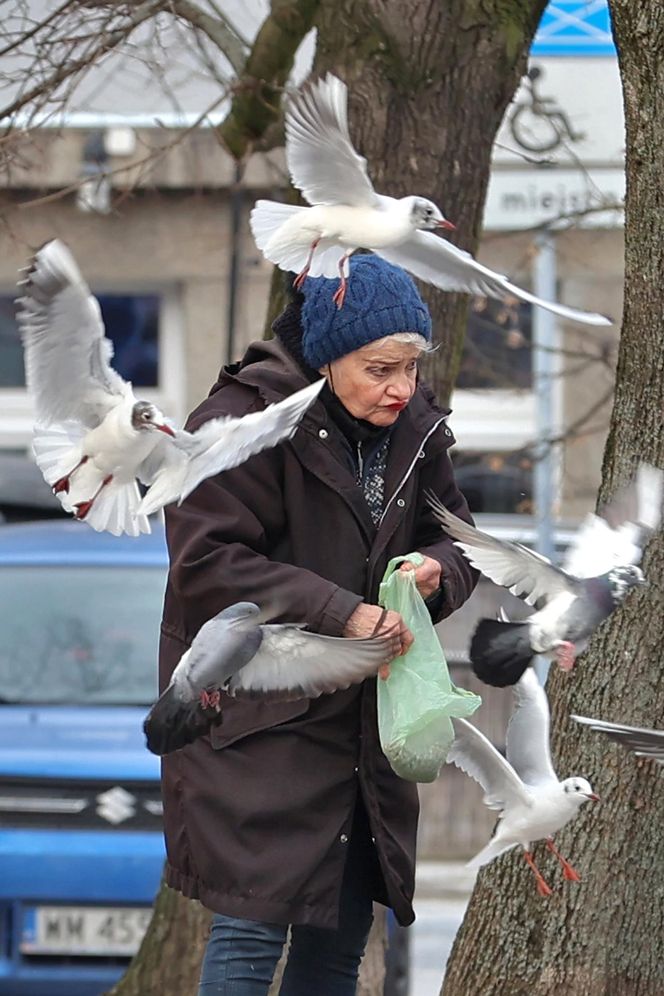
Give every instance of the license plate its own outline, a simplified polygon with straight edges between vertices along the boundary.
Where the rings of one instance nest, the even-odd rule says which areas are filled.
[[[139,947],[152,915],[152,908],[50,906],[24,907],[23,928],[19,947],[22,953],[34,955],[132,956]]]

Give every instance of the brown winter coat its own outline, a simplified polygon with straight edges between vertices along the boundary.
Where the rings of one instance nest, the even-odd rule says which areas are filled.
[[[402,924],[411,923],[418,802],[416,786],[396,777],[380,749],[376,721],[376,678],[332,695],[287,703],[223,700],[221,724],[208,736],[163,760],[163,787],[168,883],[216,912],[261,920],[336,928],[340,887],[357,792],[362,792],[387,891],[375,898],[391,906]],[[431,488],[454,513],[468,519],[467,505],[455,484],[447,450],[454,441],[443,412],[421,386],[393,429],[386,476],[384,517],[376,531],[363,496],[343,455],[344,439],[319,400],[305,416],[293,439],[201,484],[182,506],[167,509],[167,534],[171,561],[161,638],[160,676],[162,688],[201,625],[225,606],[244,600],[278,607],[274,619],[302,623],[324,634],[340,635],[350,614],[361,601],[374,602],[388,559],[417,549],[442,563],[445,617],[469,597],[476,579],[467,562],[434,522],[422,495]],[[304,374],[279,341],[252,345],[239,371],[224,373],[208,399],[192,414],[190,428],[221,414],[242,415],[288,395],[307,384]]]

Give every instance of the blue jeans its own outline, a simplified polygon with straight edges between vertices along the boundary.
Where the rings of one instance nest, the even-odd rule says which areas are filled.
[[[374,861],[367,861],[366,841],[353,840],[355,831],[351,837],[340,897],[339,928],[335,930],[298,925],[292,925],[289,955],[280,990],[280,996],[355,996],[359,966],[372,922],[373,884],[368,867],[375,861],[375,850],[371,856]],[[266,996],[287,935],[287,926],[215,914],[203,962],[198,996]],[[361,832],[356,823],[352,830]]]

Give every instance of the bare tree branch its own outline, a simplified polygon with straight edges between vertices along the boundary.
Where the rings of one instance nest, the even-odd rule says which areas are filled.
[[[610,402],[614,392],[614,386],[612,383],[599,398],[584,412],[572,422],[559,434],[541,439],[533,440],[514,450],[513,454],[530,454],[532,459],[536,462],[545,458],[551,448],[559,444],[584,435],[583,429],[594,415]],[[596,427],[591,431],[599,431]]]
[[[99,43],[79,58],[61,63],[56,70],[37,85],[24,93],[7,106],[0,109],[0,121],[9,119],[20,110],[45,95],[54,93],[61,84],[79,72],[90,67],[93,63],[123,42],[141,24],[154,15],[162,4],[156,0],[149,0],[137,7],[125,23],[121,27],[102,35]]]
[[[16,40],[10,43],[0,50],[0,57],[7,55],[19,46],[32,38],[41,30],[53,22],[70,8],[74,5],[75,0],[68,0],[48,15],[44,20],[36,22],[33,28],[19,35]]]
[[[104,176],[108,178],[116,176],[129,172],[136,172],[139,179],[145,172],[147,167],[152,167],[167,155],[174,148],[182,143],[190,134],[198,129],[208,115],[212,113],[221,103],[227,99],[228,91],[224,90],[186,129],[178,130],[171,141],[156,149],[152,149],[143,158],[135,160],[104,172]],[[88,181],[88,177],[80,177],[74,182],[50,193],[21,203],[15,206],[20,210],[28,210],[59,200],[68,195],[77,191]],[[134,187],[122,193],[114,205],[115,208],[122,202]]]
[[[205,34],[227,58],[236,74],[240,75],[245,64],[247,53],[247,49],[244,43],[228,20],[222,17],[216,18],[202,10],[194,3],[189,0],[170,0],[166,6],[177,17],[185,21]]]

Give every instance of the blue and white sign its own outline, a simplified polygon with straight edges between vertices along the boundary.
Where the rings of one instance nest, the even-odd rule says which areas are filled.
[[[610,18],[607,0],[551,0],[544,13],[531,50],[533,56],[615,56],[615,49],[612,36]]]

